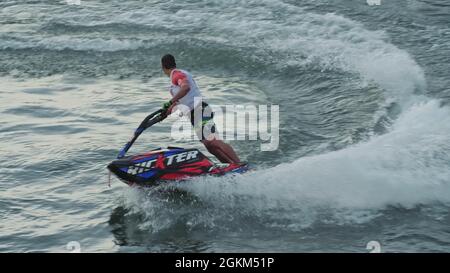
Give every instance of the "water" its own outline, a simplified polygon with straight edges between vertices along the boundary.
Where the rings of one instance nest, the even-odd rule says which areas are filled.
[[[66,252],[67,242],[78,241],[83,252],[368,252],[366,246],[369,241],[379,241],[382,252],[448,252],[450,245],[450,130],[450,5],[444,0],[416,0],[382,1],[380,6],[368,6],[364,0],[267,1],[192,0],[186,1],[82,0],[80,6],[67,4],[63,1],[7,1],[0,2],[0,149],[0,252]],[[251,162],[258,171],[235,178],[203,178],[158,189],[132,189],[114,179],[108,188],[106,166],[114,157],[140,121],[169,98],[166,79],[160,70],[159,57],[168,52],[176,55],[180,66],[192,72],[209,102],[215,104],[243,103],[280,105],[280,147],[274,152],[260,152],[258,142],[231,142],[242,158]],[[204,149],[199,142],[169,142],[170,125],[177,119],[172,118],[142,135],[132,151],[140,151],[170,144]]]

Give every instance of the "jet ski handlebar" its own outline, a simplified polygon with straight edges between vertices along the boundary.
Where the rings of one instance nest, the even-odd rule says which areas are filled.
[[[133,136],[131,139],[119,153],[118,157],[117,158],[119,159],[124,157],[128,150],[129,150],[136,140],[144,130],[163,120],[167,117],[166,110],[164,109],[159,109],[146,117],[135,131]]]

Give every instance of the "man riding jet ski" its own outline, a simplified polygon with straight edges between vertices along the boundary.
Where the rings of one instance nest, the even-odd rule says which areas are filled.
[[[159,181],[180,180],[199,175],[222,175],[228,173],[241,173],[248,170],[248,164],[241,162],[231,146],[225,143],[217,137],[215,125],[212,120],[213,116],[205,116],[203,112],[207,112],[208,104],[204,102],[196,104],[195,98],[201,98],[200,90],[190,74],[183,70],[177,69],[174,57],[169,54],[162,57],[161,62],[162,68],[165,74],[170,77],[171,83],[170,92],[173,98],[162,106],[163,108],[146,117],[136,130],[133,137],[120,152],[117,159],[108,165],[108,169],[127,184],[152,185]],[[187,149],[171,147],[164,149],[160,148],[143,154],[125,157],[126,153],[144,130],[166,118],[179,104],[189,107],[191,124],[200,140],[211,154],[215,155],[223,164],[215,164],[197,149]],[[194,116],[200,112],[200,118]]]

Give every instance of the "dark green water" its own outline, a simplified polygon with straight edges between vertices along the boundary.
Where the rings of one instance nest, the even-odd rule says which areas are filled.
[[[416,0],[382,1],[380,6],[370,6],[363,0],[259,1],[192,0],[188,1],[82,0],[80,6],[68,5],[63,1],[0,1],[0,252],[66,252],[67,242],[78,241],[83,252],[368,252],[366,246],[369,241],[379,241],[382,252],[448,252],[450,245],[450,70],[450,4],[443,0]],[[257,168],[255,172],[233,178],[203,178],[158,189],[132,189],[114,178],[109,188],[107,166],[144,116],[153,111],[169,98],[167,88],[169,81],[160,70],[159,58],[168,51],[176,56],[179,66],[192,72],[203,93],[211,104],[275,104],[280,106],[280,143],[277,151],[261,152],[259,141],[231,141],[240,156]],[[177,119],[172,117],[140,138],[132,151],[142,151],[161,146],[173,145],[203,148],[199,142],[175,142],[170,139],[170,125]]]

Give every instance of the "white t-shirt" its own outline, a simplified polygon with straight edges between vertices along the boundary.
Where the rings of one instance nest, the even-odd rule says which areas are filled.
[[[188,106],[192,111],[201,101],[201,94],[199,89],[191,74],[186,71],[178,69],[173,69],[170,75],[171,84],[170,91],[172,97],[176,95],[180,90],[182,84],[187,83],[190,87],[190,89],[186,95],[179,100],[179,103]]]

